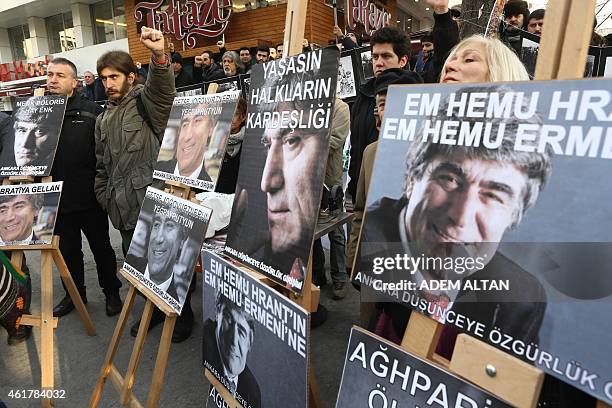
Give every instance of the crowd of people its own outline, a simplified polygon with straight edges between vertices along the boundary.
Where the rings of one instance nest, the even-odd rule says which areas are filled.
[[[146,69],[126,52],[114,51],[102,55],[97,62],[97,76],[88,71],[83,73],[84,85],[81,93],[76,91],[79,77],[75,65],[65,58],[54,58],[48,65],[47,88],[50,94],[68,96],[68,102],[52,172],[53,180],[65,182],[55,232],[61,236],[60,248],[83,300],[87,303],[81,236],[83,232],[93,252],[100,286],[105,294],[107,316],[118,315],[122,305],[119,293],[121,282],[116,275],[116,259],[108,234],[108,219],[121,234],[123,254],[127,253],[135,228],[139,212],[147,187],[157,183],[152,176],[166,124],[177,88],[214,81],[249,72],[254,65],[268,62],[272,57],[283,58],[282,46],[241,47],[237,50],[226,50],[224,41],[217,43],[219,52],[206,51],[194,58],[192,68],[187,70],[185,60],[171,45],[167,47],[163,33],[144,27],[141,34],[141,43],[151,51],[151,60]],[[540,36],[545,22],[545,9],[529,11],[527,1],[511,0],[504,6],[504,20],[499,29],[499,40],[477,36],[460,39],[460,10],[448,8],[448,0],[428,0],[433,10],[434,25],[430,33],[421,37],[422,50],[411,56],[410,35],[391,26],[378,29],[368,38],[334,27],[332,42],[345,51],[363,45],[371,46],[374,76],[359,88],[355,100],[348,104],[337,98],[335,103],[325,185],[342,185],[343,149],[346,139],[350,139],[350,162],[346,192],[346,209],[354,213],[347,240],[343,227],[330,233],[330,265],[334,299],[340,300],[346,296],[354,264],[359,256],[358,243],[386,99],[388,86],[396,84],[440,83],[485,83],[530,80],[517,54],[520,50],[520,29]],[[234,119],[217,190],[227,194],[235,191],[247,110],[246,100],[240,99]],[[400,341],[410,312],[398,304],[377,304],[365,309],[370,330],[393,341]],[[590,397],[558,381],[547,379],[542,397],[551,406],[593,406]],[[183,341],[191,335],[194,319],[188,295],[183,312],[177,322],[173,337],[174,342]],[[319,240],[314,244],[313,279],[318,286],[325,285],[325,253]],[[30,328],[26,326],[15,327],[15,317],[10,315],[11,326],[3,315],[0,319],[9,332],[9,345],[28,339]],[[75,308],[67,294],[54,308],[54,316],[63,317]],[[23,289],[0,288],[11,302],[18,296],[26,297]],[[156,310],[149,328],[163,321],[164,314]],[[607,41],[593,32],[592,44],[603,45]],[[104,109],[93,101],[108,100]],[[132,328],[133,336],[137,333],[139,321]],[[308,50],[312,46],[306,42],[303,47]]]

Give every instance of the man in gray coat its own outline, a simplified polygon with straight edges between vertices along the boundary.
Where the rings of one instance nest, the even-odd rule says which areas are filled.
[[[104,113],[97,118],[95,133],[97,161],[95,183],[95,191],[98,202],[106,210],[113,225],[121,233],[123,252],[127,253],[147,187],[152,184],[153,167],[157,160],[160,145],[176,91],[169,57],[164,52],[164,38],[160,31],[142,27],[140,42],[152,52],[147,81],[144,85],[136,85],[137,68],[129,54],[121,51],[110,51],[101,56],[97,62],[97,71],[102,80],[109,98],[109,103]]]
[[[122,248],[125,256],[129,247],[147,187],[153,184],[153,168],[157,160],[161,142],[176,92],[173,72],[169,56],[164,53],[164,36],[159,30],[142,27],[140,42],[152,52],[146,83],[142,85],[136,85],[137,67],[128,53],[117,51],[110,51],[101,56],[97,62],[97,72],[103,83],[109,98],[109,103],[105,112],[98,117],[96,124],[96,166],[95,191],[98,202],[107,212],[114,227],[120,231],[122,238]],[[186,339],[191,332],[193,321],[193,314],[187,298],[183,312],[175,327],[173,341],[177,342]],[[164,320],[163,313],[155,309],[149,329]],[[132,327],[137,330],[139,322]]]

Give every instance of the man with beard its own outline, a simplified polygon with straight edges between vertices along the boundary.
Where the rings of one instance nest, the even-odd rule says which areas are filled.
[[[142,27],[140,41],[152,54],[145,85],[135,85],[137,68],[129,54],[121,51],[111,51],[104,54],[97,60],[97,71],[105,86],[109,101],[106,111],[98,117],[96,124],[96,154],[97,162],[94,188],[98,202],[106,210],[113,225],[121,233],[123,253],[127,254],[147,187],[153,183],[153,168],[157,160],[161,142],[176,92],[170,58],[164,52],[165,41],[162,32],[146,27]],[[173,342],[180,342],[189,337],[193,323],[192,308],[186,307],[177,321],[173,337]],[[150,329],[163,321],[164,314],[156,309],[151,320]],[[131,334],[137,333],[139,322],[132,326]]]
[[[522,0],[511,0],[504,5],[504,20],[501,24],[500,31],[500,39],[510,46],[518,55],[520,55],[521,47],[521,38],[520,31],[528,29],[528,19],[530,14],[527,2]]]
[[[505,124],[505,132],[499,148],[453,146],[434,143],[427,138],[423,142],[417,137],[408,150],[403,195],[398,199],[384,197],[372,204],[367,210],[361,239],[363,252],[359,272],[367,271],[384,282],[397,282],[403,279],[409,279],[416,283],[415,295],[431,304],[447,308],[479,321],[490,329],[495,328],[527,344],[538,341],[538,334],[546,306],[544,289],[534,277],[496,250],[507,231],[518,227],[527,210],[534,205],[540,192],[549,178],[552,169],[550,152],[538,153],[515,151],[516,131],[519,123],[539,123],[537,115],[526,121],[513,116],[489,119],[493,126]],[[429,290],[422,287],[435,281],[465,281],[506,280],[510,282],[509,291]],[[383,310],[392,320],[392,339],[401,339],[410,313],[397,303],[384,303]],[[418,267],[388,266],[381,267],[380,260],[405,256],[423,261]],[[508,92],[507,88],[492,87],[465,90],[457,92]],[[445,320],[428,309],[425,313],[440,321]],[[440,112],[447,112],[446,103],[441,103]],[[449,260],[455,267],[447,267]]]
[[[240,308],[219,291],[216,298],[216,320],[207,320],[204,324],[203,355],[204,359],[204,366],[215,375],[238,401],[244,406],[255,408],[261,407],[261,393],[258,383],[250,369],[246,364],[248,355],[253,345],[255,326],[253,317]]]

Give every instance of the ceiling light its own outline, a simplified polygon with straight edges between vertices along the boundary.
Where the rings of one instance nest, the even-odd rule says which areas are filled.
[[[425,10],[428,11],[431,9],[428,7],[426,7]]]

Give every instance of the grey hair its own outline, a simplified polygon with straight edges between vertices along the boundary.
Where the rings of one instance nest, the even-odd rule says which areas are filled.
[[[459,152],[465,154],[468,158],[499,162],[513,165],[527,176],[526,188],[522,193],[522,201],[520,207],[514,217],[512,228],[516,227],[520,222],[526,211],[534,205],[540,193],[548,181],[552,172],[552,150],[549,145],[544,152],[531,152],[515,151],[516,134],[519,124],[523,123],[542,124],[541,119],[537,113],[527,120],[517,118],[513,111],[509,118],[488,118],[487,122],[493,126],[501,124],[506,125],[501,145],[496,149],[490,149],[482,145],[472,146],[447,145],[434,143],[429,139],[425,141],[417,140],[413,141],[407,153],[404,186],[404,191],[408,192],[411,187],[413,180],[422,178],[430,162],[437,156],[448,157]],[[464,88],[457,91],[455,95],[468,94],[479,92],[490,93],[495,92],[502,94],[513,91],[507,86],[498,86],[493,86]],[[463,117],[459,118],[454,114],[447,119],[453,119],[474,124],[477,120]],[[448,99],[441,102],[439,112],[446,112],[448,107]],[[525,107],[530,102],[524,97],[521,102],[521,107]],[[523,141],[524,145],[537,146],[535,142]],[[423,128],[417,134],[422,134]],[[429,117],[433,120],[437,117]]]
[[[239,74],[244,73],[245,67],[243,62],[241,61],[238,53],[234,51],[227,51],[223,54],[221,62],[227,57],[231,59],[235,64],[237,68],[237,70],[236,74]]]

